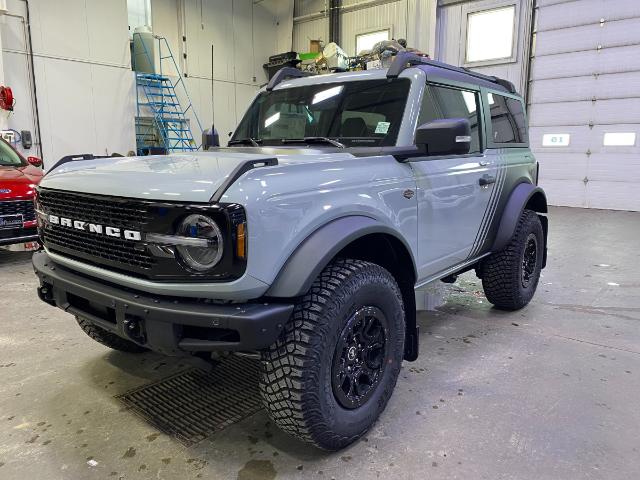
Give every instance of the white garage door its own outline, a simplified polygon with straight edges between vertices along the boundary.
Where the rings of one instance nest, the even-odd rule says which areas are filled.
[[[640,211],[640,0],[537,0],[539,5],[535,51],[532,62],[530,108],[530,136],[532,148],[540,163],[540,183],[545,188],[551,204],[583,207]]]

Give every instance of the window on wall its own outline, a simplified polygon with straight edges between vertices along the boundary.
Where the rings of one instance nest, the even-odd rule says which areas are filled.
[[[635,146],[636,142],[636,133],[632,132],[608,132],[604,134],[603,141],[603,146]]]
[[[385,41],[390,39],[390,32],[388,28],[383,30],[375,31],[356,35],[356,54],[358,54],[364,50],[371,50],[375,44],[381,41]]]
[[[491,114],[492,133],[494,142],[507,144],[512,143],[527,143],[526,118],[521,100],[496,94],[489,93],[488,98]]]
[[[467,19],[466,58],[466,63],[485,62],[496,60],[505,60],[513,57],[516,8],[514,4],[506,7],[495,9],[469,13]]]
[[[424,95],[418,120],[418,126],[436,120],[443,119],[468,118],[471,129],[471,138],[470,153],[476,153],[481,151],[481,147],[479,131],[478,102],[478,93],[433,85],[427,85]]]
[[[151,4],[150,0],[127,0],[129,35],[131,39],[134,32],[137,27],[144,26],[152,27],[151,12]]]

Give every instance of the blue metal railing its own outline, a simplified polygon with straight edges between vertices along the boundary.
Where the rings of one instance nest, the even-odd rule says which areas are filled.
[[[202,145],[196,143],[193,135],[187,113],[195,120],[199,134],[203,131],[201,123],[189,95],[183,75],[180,70],[166,38],[154,34],[153,38],[157,45],[158,59],[158,73],[136,72],[136,89],[137,119],[152,116],[154,122],[145,129],[137,120],[136,138],[138,154],[144,154],[151,148],[158,147],[154,130],[158,133],[161,146],[168,152],[194,151],[199,149]],[[156,66],[155,52],[149,50],[140,33],[134,33],[134,58],[140,54],[136,52],[136,44],[142,46],[142,52],[149,65]],[[176,73],[175,81],[168,74]]]

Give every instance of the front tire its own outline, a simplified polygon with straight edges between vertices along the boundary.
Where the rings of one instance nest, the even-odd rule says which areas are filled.
[[[400,289],[390,273],[379,265],[359,260],[346,259],[333,262],[323,270],[306,295],[298,302],[281,338],[262,353],[262,375],[260,391],[269,416],[282,430],[322,449],[338,450],[352,443],[367,431],[385,408],[395,386],[403,357],[405,332],[404,309]]]
[[[510,243],[501,251],[491,255],[480,264],[480,271],[484,292],[487,298],[495,307],[505,310],[519,310],[529,303],[535,292],[539,281],[542,265],[545,239],[541,222],[536,212],[529,210],[524,210],[519,220]]]
[[[94,325],[93,323],[86,319],[76,316],[76,321],[84,332],[91,338],[97,342],[110,348],[116,350],[129,353],[141,353],[147,351],[147,349]]]

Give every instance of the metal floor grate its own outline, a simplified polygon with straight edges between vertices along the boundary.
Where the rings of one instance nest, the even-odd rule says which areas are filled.
[[[244,357],[232,356],[216,366],[211,373],[195,368],[184,371],[156,382],[135,389],[116,397],[137,414],[163,432],[174,437],[186,446],[190,446],[231,425],[259,411],[262,405],[258,389],[259,371],[260,367],[258,361]]]

